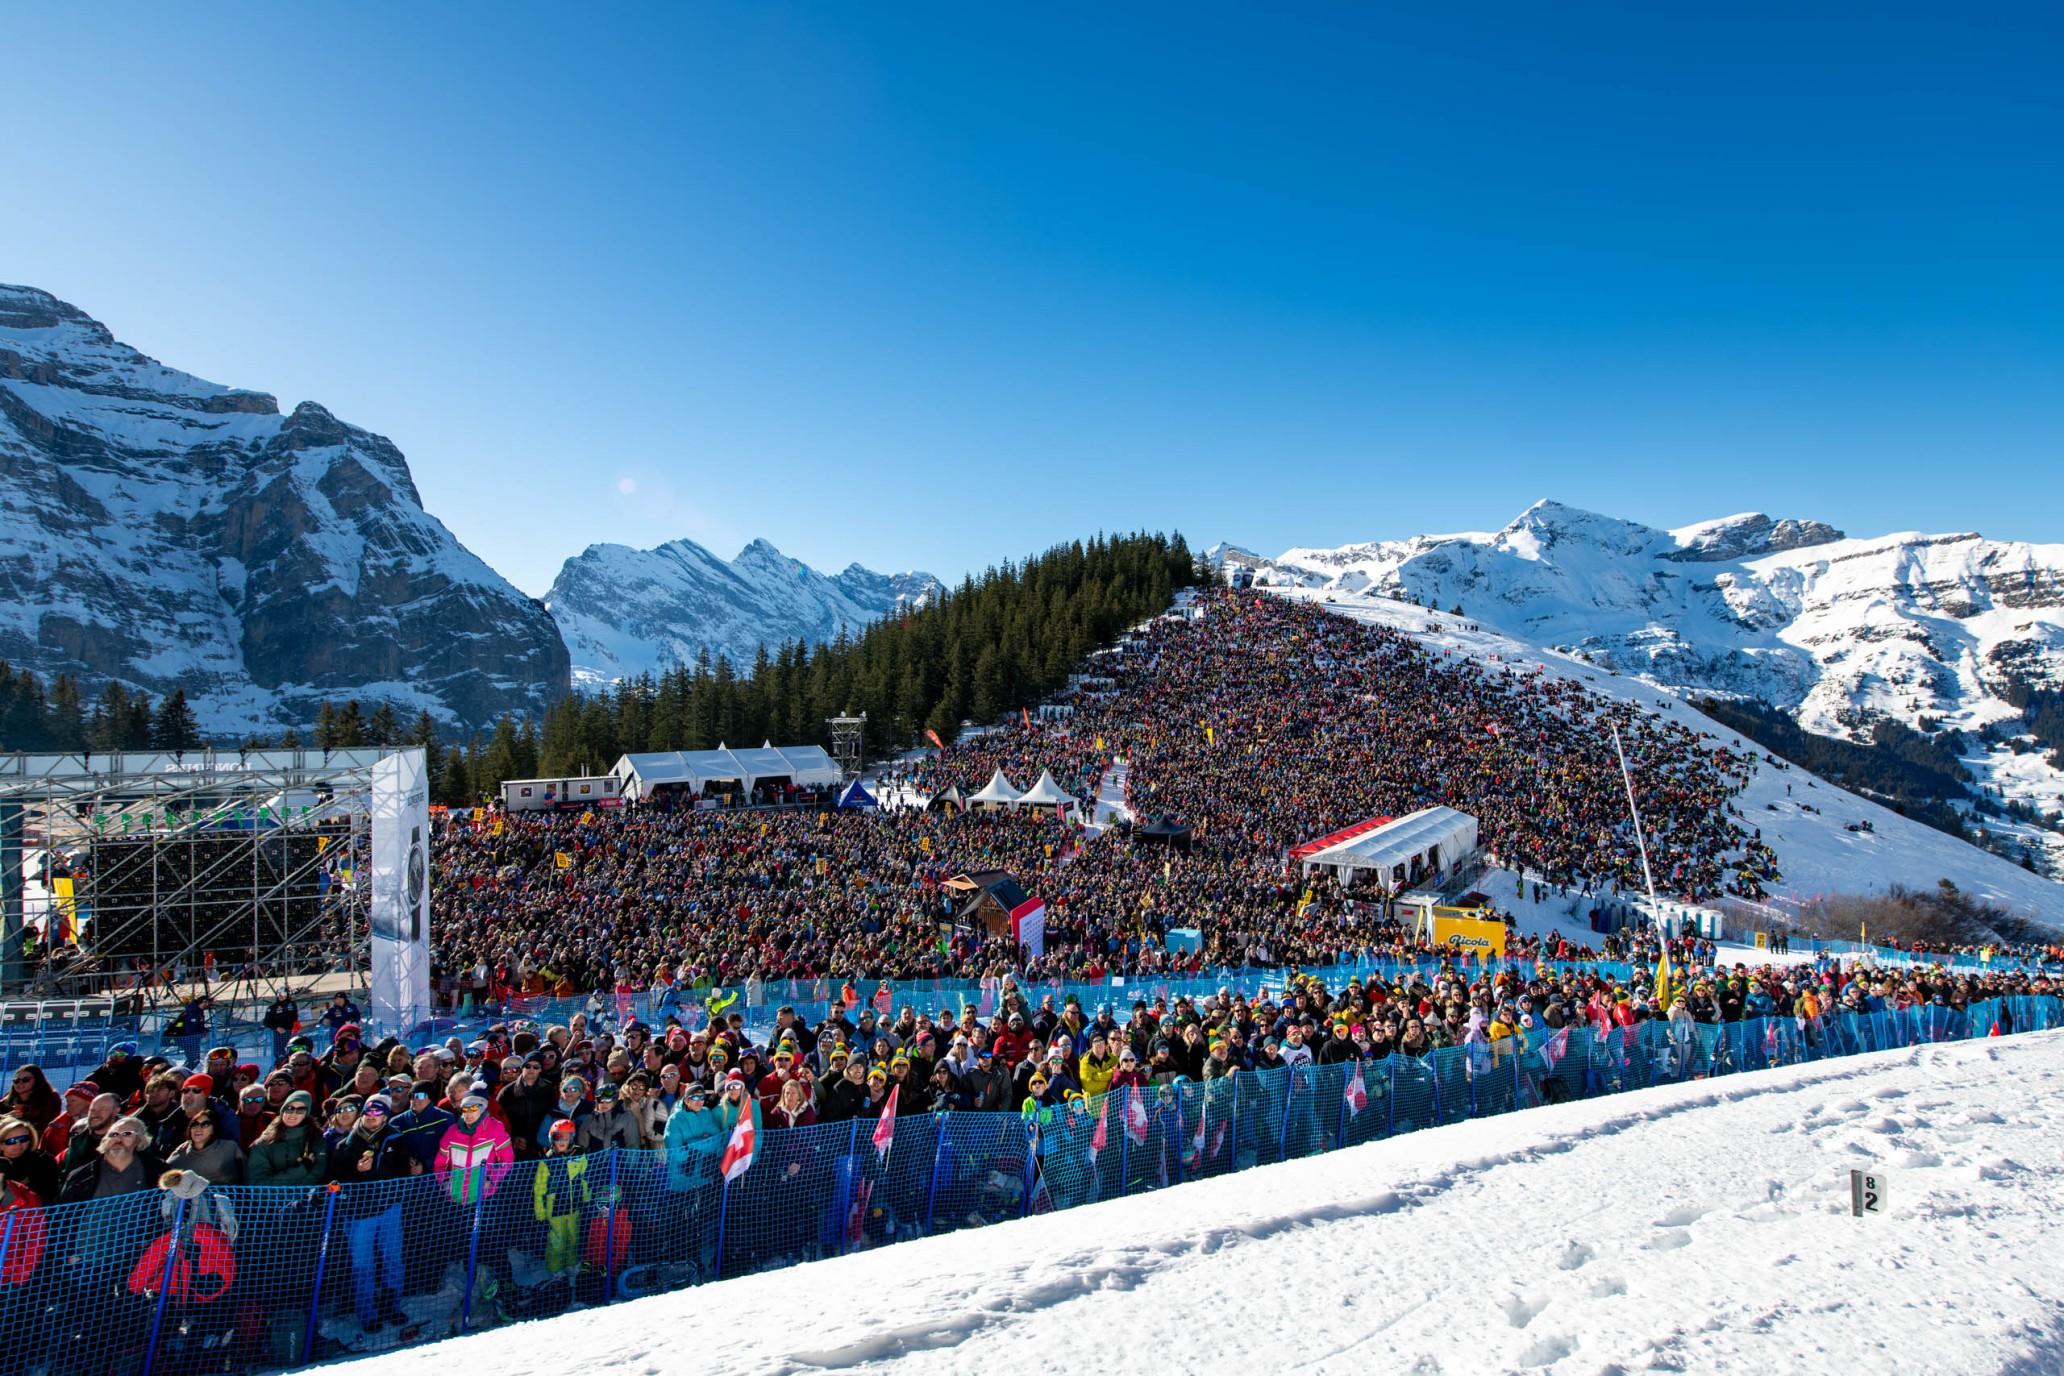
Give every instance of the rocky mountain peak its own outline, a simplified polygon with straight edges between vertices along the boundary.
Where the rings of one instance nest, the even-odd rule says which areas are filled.
[[[479,727],[506,710],[538,714],[568,683],[567,653],[547,613],[466,550],[422,505],[403,454],[390,442],[305,401],[284,418],[271,395],[221,386],[165,366],[123,343],[81,310],[35,288],[0,287],[0,657],[45,675],[73,674],[90,696],[111,680],[159,696],[181,687],[209,732],[231,738],[309,722],[319,700],[358,697]]]

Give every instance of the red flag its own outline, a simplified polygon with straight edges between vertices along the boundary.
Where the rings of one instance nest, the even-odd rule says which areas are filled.
[[[756,1152],[756,1134],[755,1113],[749,1103],[737,1123],[719,1162],[720,1174],[727,1184],[750,1168]]]
[[[892,1085],[872,1138],[873,1146],[885,1161],[893,1143],[899,1085]]]
[[[1028,709],[1021,707],[1021,717],[1024,725],[1028,730],[1031,726]]]
[[[943,742],[935,730],[927,728],[925,734],[936,747],[943,753],[946,748]]]
[[[1087,1160],[1093,1167],[1098,1155],[1107,1143],[1108,1094],[1103,1097],[1098,1120],[1088,1147]]]
[[[1128,1086],[1128,1097],[1125,1109],[1125,1126],[1128,1134],[1134,1142],[1142,1145],[1146,1142],[1149,1126],[1149,1120],[1138,1085]]]
[[[1350,1117],[1358,1117],[1359,1113],[1367,1106],[1368,1098],[1364,1084],[1361,1063],[1357,1060],[1353,1065],[1352,1073],[1344,1091],[1344,1101]]]

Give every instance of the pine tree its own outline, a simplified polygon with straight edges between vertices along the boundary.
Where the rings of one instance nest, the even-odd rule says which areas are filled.
[[[151,750],[154,733],[154,713],[148,694],[140,690],[128,699],[119,748],[126,750]]]
[[[161,702],[152,722],[150,744],[153,749],[178,752],[199,748],[202,743],[198,721],[188,704],[183,688],[176,688]]]
[[[443,749],[439,741],[436,723],[427,710],[422,709],[405,739],[404,744],[421,748],[424,752],[426,777],[434,781],[440,777],[443,761]]]
[[[366,731],[364,719],[359,702],[353,698],[335,714],[333,721],[334,748],[341,749],[361,747],[366,744]]]
[[[50,749],[74,754],[86,748],[87,731],[81,696],[77,680],[69,675],[60,674],[53,683],[49,703],[48,745]]]
[[[327,700],[320,704],[313,734],[313,743],[317,749],[327,751],[337,747],[336,732],[336,709]]]
[[[391,704],[382,700],[370,716],[364,728],[368,744],[385,747],[401,744],[401,732]]]

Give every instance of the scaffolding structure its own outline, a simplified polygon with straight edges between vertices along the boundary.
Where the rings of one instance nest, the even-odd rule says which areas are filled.
[[[849,782],[861,774],[864,763],[864,742],[867,714],[863,712],[857,716],[843,715],[827,719],[831,741],[829,753],[841,771],[843,781]]]
[[[369,941],[370,776],[382,749],[138,752],[97,755],[0,755],[0,995],[30,998],[154,994],[211,971],[216,981],[268,996],[299,978],[362,966]]]

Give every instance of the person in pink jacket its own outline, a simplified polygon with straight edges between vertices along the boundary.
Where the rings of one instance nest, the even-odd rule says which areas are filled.
[[[444,1133],[437,1148],[435,1168],[453,1202],[462,1205],[491,1198],[511,1169],[516,1153],[507,1127],[488,1113],[486,1097],[471,1093],[462,1101],[458,1118]]]

